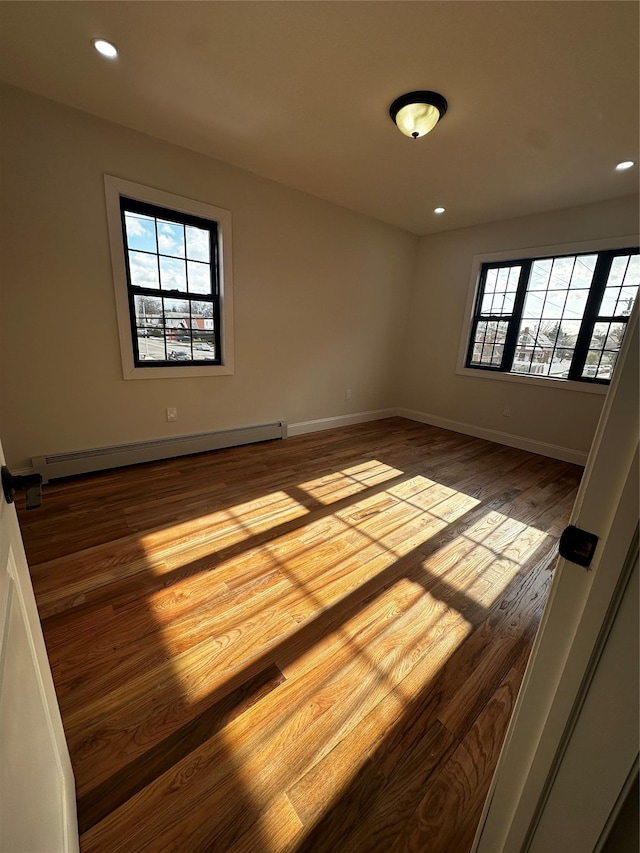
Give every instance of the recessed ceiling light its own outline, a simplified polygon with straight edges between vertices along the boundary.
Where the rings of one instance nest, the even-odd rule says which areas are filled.
[[[636,162],[628,160],[629,161],[625,161],[618,163],[615,167],[617,171],[624,171],[632,168]]]
[[[434,213],[437,214],[441,214],[445,212],[445,208],[443,207],[437,207],[434,209]]]
[[[94,39],[92,43],[95,49],[102,55],[108,58],[115,58],[118,56],[118,52],[115,46],[111,43],[102,39]]]

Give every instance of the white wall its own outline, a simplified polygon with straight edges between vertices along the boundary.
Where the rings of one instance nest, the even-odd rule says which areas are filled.
[[[383,408],[393,405],[403,346],[408,295],[412,283],[418,238],[238,169],[9,86],[0,87],[1,144],[0,279],[2,286],[0,374],[4,412],[0,432],[9,463],[17,467],[30,464],[30,456],[278,420],[293,422]],[[231,210],[233,215],[236,374],[227,377],[126,381],[122,379],[107,231],[103,181],[104,172]],[[165,407],[178,407],[178,423],[166,423]],[[352,400],[345,402],[345,388],[352,388]]]
[[[0,433],[9,463],[16,467],[28,466],[31,456],[278,420],[290,423],[398,406],[438,418],[585,453],[589,448],[604,397],[457,375],[455,369],[473,255],[638,233],[638,201],[635,197],[419,238],[220,162],[5,85],[0,85],[0,193],[0,398]],[[236,374],[225,377],[126,381],[122,379],[104,202],[104,172],[233,211]],[[178,423],[166,423],[165,408],[178,407]],[[513,409],[509,420],[501,415],[506,403]],[[352,400],[344,401],[346,388],[352,389]]]
[[[435,417],[473,425],[488,430],[495,430],[577,451],[588,452],[604,398],[599,395],[456,374],[456,363],[474,255],[523,248],[542,246],[638,234],[638,198],[634,196],[597,204],[428,236],[421,237],[416,277],[410,307],[410,319],[400,405]],[[502,415],[505,404],[512,407],[509,419]]]

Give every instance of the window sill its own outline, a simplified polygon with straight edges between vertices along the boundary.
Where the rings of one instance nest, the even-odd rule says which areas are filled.
[[[201,365],[150,368],[132,367],[123,371],[124,379],[128,380],[151,379],[166,379],[173,378],[180,379],[200,377],[209,377],[225,375],[232,375],[234,372],[233,365]]]
[[[494,372],[463,367],[459,367],[455,370],[457,375],[472,377],[478,379],[504,381],[528,385],[535,385],[551,389],[580,392],[605,396],[610,386],[562,379],[544,378],[533,376]]]

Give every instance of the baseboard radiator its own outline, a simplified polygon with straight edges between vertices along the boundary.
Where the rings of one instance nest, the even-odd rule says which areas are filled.
[[[167,438],[51,455],[37,456],[32,458],[33,469],[42,476],[44,484],[52,479],[164,459],[241,445],[277,439],[287,438],[287,425],[283,422],[272,423],[226,430]]]

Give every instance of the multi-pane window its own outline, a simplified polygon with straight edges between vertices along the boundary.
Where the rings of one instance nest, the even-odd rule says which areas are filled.
[[[640,282],[640,259],[637,248],[492,263],[482,265],[466,363],[466,367],[523,375],[604,383],[609,383]]]
[[[123,233],[134,361],[136,368],[173,365],[221,364],[217,222],[121,196],[120,203]]]

